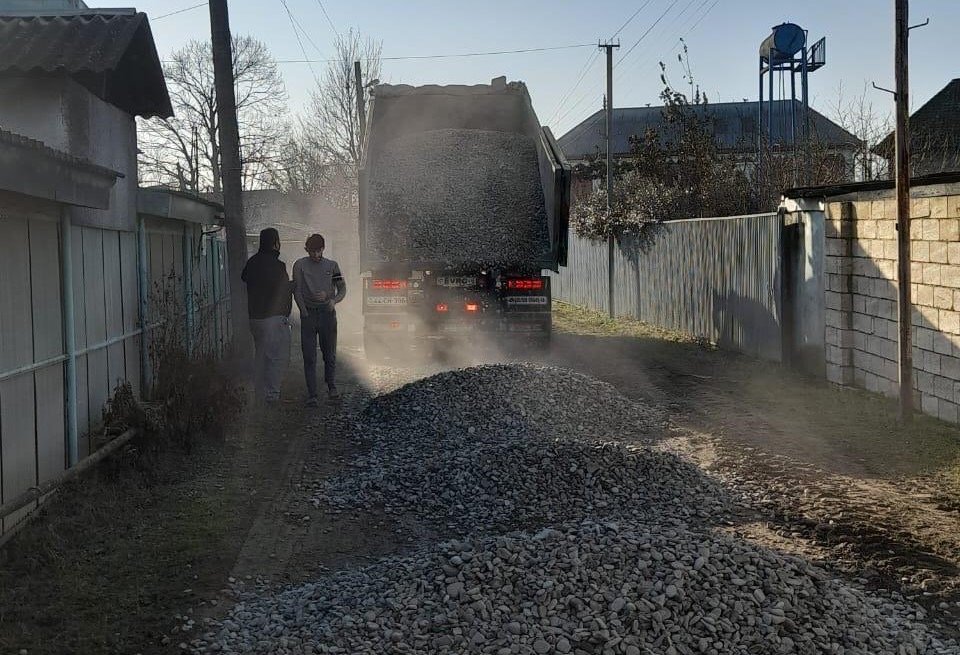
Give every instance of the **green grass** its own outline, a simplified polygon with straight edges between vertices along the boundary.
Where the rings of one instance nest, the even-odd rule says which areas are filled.
[[[605,314],[554,300],[553,313],[553,325],[555,330],[564,333],[594,336],[618,336],[654,339],[676,343],[685,343],[703,345],[704,341],[683,333],[662,328],[644,322],[622,317],[611,318]]]

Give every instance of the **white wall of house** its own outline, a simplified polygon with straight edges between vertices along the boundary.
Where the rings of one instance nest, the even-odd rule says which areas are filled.
[[[135,229],[136,218],[137,170],[137,135],[135,118],[95,96],[84,87],[67,77],[24,77],[0,80],[0,128],[41,141],[51,147],[119,172],[124,175],[113,187],[109,210],[71,209],[73,221],[76,225],[131,231]]]

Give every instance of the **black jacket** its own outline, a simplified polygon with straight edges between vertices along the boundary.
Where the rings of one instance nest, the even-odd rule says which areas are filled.
[[[248,313],[250,319],[263,319],[275,316],[289,316],[292,308],[290,281],[285,263],[279,260],[279,251],[260,251],[249,259],[242,273],[242,280],[246,283],[248,298]]]

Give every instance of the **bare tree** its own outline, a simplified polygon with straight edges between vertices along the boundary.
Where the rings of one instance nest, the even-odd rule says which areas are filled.
[[[830,108],[836,123],[859,139],[853,163],[855,180],[883,179],[889,177],[889,166],[886,158],[877,154],[877,147],[892,130],[892,118],[890,112],[884,113],[874,107],[873,101],[869,100],[866,85],[859,95],[848,97],[841,81],[838,87],[834,102]]]
[[[323,193],[340,206],[348,206],[356,203],[356,178],[362,154],[361,132],[354,67],[354,62],[361,61],[363,90],[380,77],[381,63],[381,44],[351,30],[336,41],[336,53],[319,81],[306,113],[301,118],[293,135],[284,146],[283,166],[276,181],[281,188],[304,192]]]
[[[222,191],[221,160],[211,47],[209,42],[192,41],[173,54],[171,61],[163,66],[176,116],[169,119],[155,119],[140,122],[140,172],[143,180],[191,191]],[[287,93],[277,64],[265,44],[251,37],[238,36],[233,39],[233,52],[244,188],[257,188],[272,181],[279,161],[280,149],[287,131],[284,119],[287,109]]]

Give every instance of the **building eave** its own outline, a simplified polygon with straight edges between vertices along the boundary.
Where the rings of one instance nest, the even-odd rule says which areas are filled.
[[[50,148],[40,142],[7,132],[0,132],[0,190],[67,205],[105,210],[110,208],[111,191],[117,180],[123,177],[121,173],[91,163]]]

